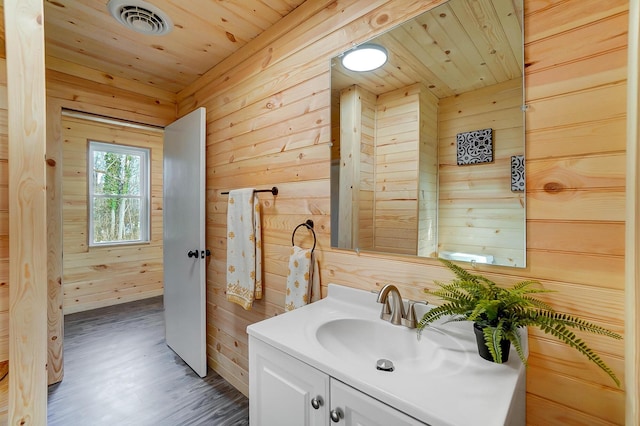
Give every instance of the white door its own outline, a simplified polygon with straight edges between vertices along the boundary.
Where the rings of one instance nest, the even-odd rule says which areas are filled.
[[[205,108],[199,108],[166,127],[164,139],[164,197],[163,202],[164,218],[164,298],[166,341],[169,347],[178,355],[201,377],[207,376],[205,316],[206,312],[205,287],[205,269],[206,259],[205,236]]]

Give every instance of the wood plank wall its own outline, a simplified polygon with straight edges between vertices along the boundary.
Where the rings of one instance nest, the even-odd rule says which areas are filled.
[[[374,159],[375,147],[375,95],[355,85],[341,90],[339,105],[339,120],[342,124],[339,131],[340,159],[339,181],[342,187],[348,189],[340,192],[340,204],[338,220],[339,236],[338,247],[357,247],[363,249],[371,249],[374,244],[374,194],[375,174]]]
[[[3,372],[8,370],[9,346],[9,248],[8,179],[8,112],[6,55],[4,41],[4,9],[3,6],[0,10],[0,21],[2,25],[0,47],[0,164],[4,170],[0,176],[0,240],[2,249],[0,256],[0,363]],[[0,383],[0,424],[8,423],[8,374]]]
[[[625,278],[626,282],[625,289],[626,310],[625,323],[627,338],[625,357],[625,379],[627,384],[626,407],[626,425],[640,425],[640,268],[640,228],[638,218],[640,218],[640,184],[639,180],[640,162],[640,120],[638,116],[640,101],[640,4],[632,1],[629,6],[629,26],[627,110],[627,166],[626,197],[627,207],[626,211]]]
[[[4,10],[3,6],[0,10],[0,23],[2,27],[0,34],[2,41],[0,41],[0,165],[2,169],[0,177],[0,301],[0,377],[4,376],[0,382],[0,424],[8,424],[8,387],[9,381],[8,374],[9,342],[9,225],[8,172],[8,113],[6,56],[4,40]]]
[[[376,96],[357,86],[355,90],[360,100],[361,107],[360,124],[361,131],[359,141],[355,143],[359,148],[358,164],[355,168],[359,170],[359,176],[356,176],[358,193],[355,197],[359,200],[353,205],[352,214],[358,216],[354,231],[357,236],[356,244],[350,247],[370,248],[375,245],[375,175],[376,171],[375,160],[376,128]]]
[[[531,4],[527,13],[528,29],[525,33],[526,97],[530,109],[527,114],[527,179],[528,269],[532,276],[554,281],[552,286],[563,292],[552,299],[560,309],[576,313],[624,333],[624,269],[626,76],[628,1],[611,1],[604,8],[602,2],[562,3],[549,5]],[[567,350],[548,343],[538,334],[532,338],[531,373],[528,378],[530,417],[540,423],[547,417],[545,410],[554,406],[552,419],[575,418],[591,424],[604,420],[624,425],[624,392],[610,387],[611,383],[584,363],[575,361]],[[623,375],[624,342],[605,342],[589,337],[595,348],[601,352],[619,376]],[[571,408],[562,415],[563,405]]]
[[[438,99],[419,82],[406,87],[378,95],[376,112],[375,167],[375,204],[374,226],[375,242],[373,250],[388,253],[429,255],[435,253],[436,248],[438,147],[437,131]]]
[[[61,153],[63,148],[62,109],[66,109],[115,119],[156,126],[163,126],[175,120],[176,116],[175,94],[170,93],[150,86],[49,57],[46,61],[47,71],[47,89],[49,113],[46,126],[50,129],[49,146],[59,145]],[[115,254],[113,258],[106,257],[102,260],[107,263],[119,261]],[[74,188],[86,197],[86,187],[79,186]],[[156,161],[157,166],[153,170],[161,170],[161,154]],[[87,277],[88,281],[102,275],[104,271],[96,271],[95,276]],[[61,193],[62,181],[54,183],[56,190]],[[53,167],[64,168],[64,161],[60,163],[53,162]],[[162,262],[162,256],[160,252],[154,262]],[[80,309],[76,307],[69,310],[65,309],[66,313]],[[161,218],[162,214],[156,211],[156,216]],[[161,196],[161,189],[154,194]],[[62,288],[58,294],[62,297]],[[60,253],[60,262],[62,265],[62,257]],[[60,296],[60,304],[64,300]],[[61,313],[58,319],[62,319]]]
[[[420,118],[419,179],[418,208],[419,214],[418,255],[434,257],[437,249],[438,209],[438,170],[439,166],[438,157],[438,98],[420,83],[419,96],[419,110]]]
[[[308,217],[315,220],[322,284],[334,282],[365,289],[377,289],[388,281],[397,284],[405,297],[418,298],[434,279],[446,280],[451,276],[433,260],[353,253],[330,248],[330,128],[329,59],[334,55],[441,1],[364,0],[308,1],[262,35],[178,95],[180,117],[198,106],[207,106],[207,241],[214,254],[207,271],[208,364],[246,394],[248,390],[246,325],[284,312],[284,288],[291,231]],[[625,108],[628,1],[624,0],[543,1],[525,0],[525,33],[527,121],[527,267],[523,269],[483,266],[477,268],[503,285],[526,277],[540,280],[546,288],[559,291],[546,298],[556,309],[578,315],[624,333]],[[624,389],[617,389],[606,375],[567,348],[533,331],[530,340],[531,353],[527,384],[528,423],[532,425],[561,424],[624,424]],[[227,302],[224,295],[226,258],[226,198],[220,191],[241,187],[270,187],[274,184],[281,190],[277,197],[262,197],[264,216],[265,297],[250,312]],[[624,372],[624,343],[588,335],[588,341],[622,378]]]
[[[63,264],[64,314],[72,313],[160,295],[163,289],[163,268],[162,261],[163,219],[162,210],[163,188],[163,132],[159,130],[134,128],[114,123],[103,123],[76,117],[64,116],[62,122],[64,143],[63,148],[63,247],[64,255]],[[98,247],[88,247],[87,164],[88,144],[90,140],[151,149],[151,226],[149,243]]]
[[[409,254],[417,254],[418,246],[418,227],[419,215],[418,200],[420,153],[420,107],[419,102],[420,84],[378,95],[376,106],[375,127],[375,169],[374,236],[374,250],[388,253]]]
[[[440,100],[438,131],[439,143],[439,208],[438,245],[439,251],[456,251],[474,254],[485,254],[494,256],[495,262],[502,265],[524,266],[525,231],[524,227],[525,207],[525,193],[511,191],[511,156],[524,154],[524,138],[521,79],[514,79],[509,81]],[[457,166],[456,137],[457,133],[479,130],[491,127],[493,133],[494,161],[490,163]]]
[[[0,61],[0,362],[8,361],[9,315],[9,231],[8,209],[9,205],[8,194],[8,136],[6,60],[3,57]]]
[[[344,247],[398,254],[435,253],[435,228],[437,213],[437,100],[422,84],[418,83],[407,87],[391,91],[378,96],[357,85],[342,89],[339,102],[335,107],[339,109],[340,133],[339,140],[333,137],[333,144],[340,145],[340,203],[339,226],[338,247]]]

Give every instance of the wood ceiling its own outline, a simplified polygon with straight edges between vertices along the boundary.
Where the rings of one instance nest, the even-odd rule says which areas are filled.
[[[172,19],[175,29],[165,36],[144,35],[124,27],[111,16],[107,8],[107,0],[45,0],[45,32],[47,57],[63,60],[101,71],[112,76],[123,77],[176,93],[271,26],[304,2],[304,0],[147,0],[147,2],[160,9]]]
[[[334,58],[332,64],[332,88],[334,92],[355,83],[375,94],[380,94],[421,82],[439,98],[459,94],[516,78],[521,78],[523,73],[522,32],[522,0],[451,0],[376,38],[372,41],[385,47],[389,53],[389,60],[383,67],[371,72],[358,73],[349,71],[342,67],[339,58]]]
[[[302,4],[305,0],[145,0],[170,16],[174,24],[173,32],[163,36],[144,35],[124,27],[111,16],[107,7],[108,0],[44,0],[47,61],[60,60],[97,70],[110,76],[126,78],[174,93],[178,92]],[[339,89],[357,82],[371,92],[379,94],[421,81],[440,98],[462,93],[523,75],[523,62],[521,50],[522,20],[522,0],[452,0],[376,38],[376,42],[386,47],[390,54],[389,62],[380,69],[367,73],[354,73],[343,69],[338,59],[334,58],[332,66],[332,89]]]

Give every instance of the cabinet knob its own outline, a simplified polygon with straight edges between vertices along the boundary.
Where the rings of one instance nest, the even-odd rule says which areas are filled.
[[[330,414],[330,418],[334,423],[338,423],[340,420],[340,419],[344,418],[344,414],[342,410],[339,408],[335,408],[337,409],[331,410]]]
[[[311,400],[311,404],[313,408],[317,410],[318,409],[323,405],[323,399],[321,396],[317,396]]]

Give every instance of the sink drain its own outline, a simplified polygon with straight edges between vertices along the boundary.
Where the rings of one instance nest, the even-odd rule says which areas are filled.
[[[390,372],[394,371],[394,366],[393,362],[387,359],[378,359],[376,363],[376,369],[379,370],[383,371]]]

